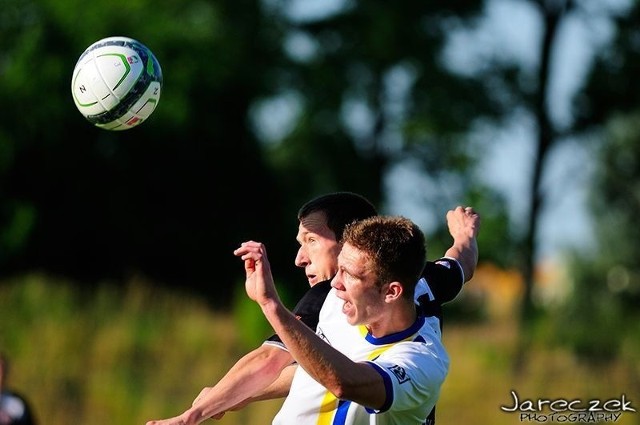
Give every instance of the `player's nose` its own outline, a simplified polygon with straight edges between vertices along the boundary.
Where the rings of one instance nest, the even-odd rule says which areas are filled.
[[[309,263],[309,259],[304,250],[301,246],[296,255],[295,260],[294,262],[297,267],[302,267],[302,268],[306,267]]]
[[[331,281],[331,286],[336,289],[339,290],[345,290],[345,288],[342,282],[340,269],[335,275]]]

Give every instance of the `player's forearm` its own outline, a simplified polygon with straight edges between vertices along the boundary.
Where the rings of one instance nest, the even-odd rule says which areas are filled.
[[[452,246],[445,252],[445,256],[448,257],[455,258],[459,263],[463,270],[465,282],[471,279],[476,269],[478,261],[478,248],[476,238],[459,238],[462,240],[456,240]]]
[[[369,406],[380,406],[385,400],[380,398],[384,393],[382,378],[373,368],[365,364],[353,361],[317,336],[314,332],[298,320],[280,303],[271,303],[262,307],[265,316],[299,365],[312,377],[338,398],[345,398]]]
[[[211,417],[241,405],[247,405],[247,400],[252,399],[276,380],[284,367],[291,362],[290,354],[278,348],[262,346],[246,355],[238,361],[220,381],[205,394],[195,400],[192,408],[205,417]],[[268,399],[265,395],[262,399]]]
[[[291,382],[297,366],[293,364],[284,369],[276,380],[266,388],[247,399],[241,402],[237,405],[227,410],[234,411],[240,410],[250,403],[260,401],[277,399],[286,397],[289,393]]]
[[[289,393],[293,376],[297,367],[297,364],[291,364],[284,368],[277,379],[265,388],[252,396],[250,401],[255,401],[268,400],[286,397]]]

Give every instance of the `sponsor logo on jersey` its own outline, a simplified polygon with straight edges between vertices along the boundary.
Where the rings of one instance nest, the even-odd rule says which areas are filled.
[[[425,295],[427,295],[428,299],[430,302],[435,300],[435,297],[428,283],[423,276],[418,282],[415,291],[415,299],[419,299]],[[425,302],[424,300],[420,302]]]
[[[320,327],[316,331],[316,333],[321,339],[330,344],[330,342]]]
[[[449,269],[451,268],[451,266],[450,262],[443,260],[439,260],[435,262],[436,264],[441,265]]]
[[[389,367],[389,369],[396,377],[401,384],[407,381],[410,379],[405,370],[405,369],[400,366],[396,365]]]

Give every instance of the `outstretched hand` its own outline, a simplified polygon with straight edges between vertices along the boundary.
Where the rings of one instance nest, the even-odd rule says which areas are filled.
[[[234,250],[234,255],[241,258],[244,262],[244,266],[246,275],[245,289],[249,298],[255,301],[262,306],[267,303],[274,300],[279,300],[277,292],[275,288],[265,245],[261,243],[253,241],[242,242],[240,247]]]
[[[480,215],[471,207],[456,206],[456,208],[447,212],[446,217],[449,231],[454,240],[452,247],[447,250],[446,255],[457,259],[462,267],[466,282],[473,276],[478,262],[478,248],[476,239],[480,228]]]
[[[461,238],[475,238],[479,232],[480,226],[480,215],[471,207],[467,207],[457,206],[456,208],[447,212],[447,222],[450,233],[454,239]]]

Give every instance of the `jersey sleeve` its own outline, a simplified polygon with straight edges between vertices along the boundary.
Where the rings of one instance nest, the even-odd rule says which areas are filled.
[[[449,359],[445,352],[432,351],[426,344],[405,343],[397,345],[383,354],[377,359],[368,363],[376,369],[383,379],[386,391],[386,403],[379,409],[366,408],[371,413],[381,413],[391,410],[402,412],[412,411],[421,418],[426,418],[435,405],[439,397],[441,387],[447,375],[449,366]]]
[[[308,289],[298,302],[292,311],[295,316],[309,327],[315,331],[318,323],[320,310],[325,300],[327,295],[331,288],[331,280],[326,280],[315,285]],[[265,344],[275,345],[286,350],[286,348],[278,335],[274,334],[265,340]]]
[[[432,262],[427,262],[423,272],[422,277],[426,280],[431,292],[431,300],[441,305],[453,300],[460,292],[464,283],[464,274],[461,266],[455,258],[444,257]]]

